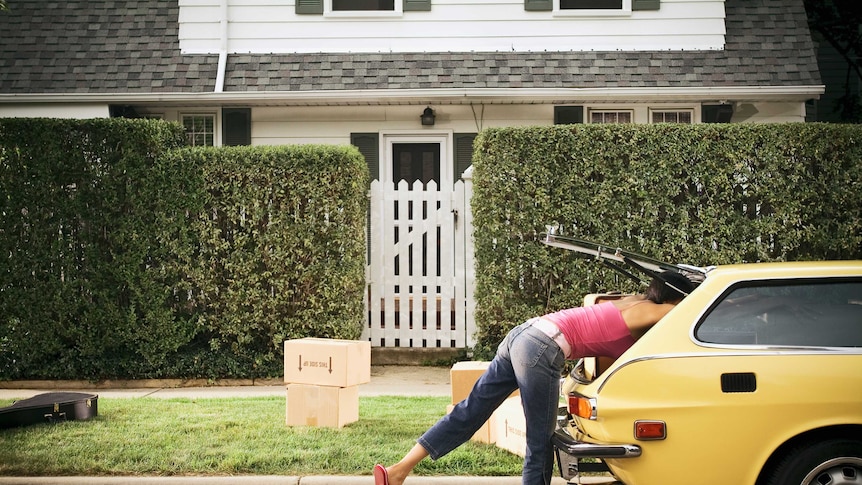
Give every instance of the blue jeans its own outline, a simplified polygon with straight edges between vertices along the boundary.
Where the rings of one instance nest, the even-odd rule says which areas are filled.
[[[446,415],[417,440],[435,461],[471,438],[474,434],[513,391],[519,388],[524,409],[526,424],[526,454],[524,460],[522,480],[523,485],[550,485],[553,469],[553,449],[550,440],[555,428],[559,397],[560,377],[565,358],[557,343],[540,330],[532,328],[532,320],[511,330],[499,346],[496,355],[485,372],[477,381],[468,397],[456,405],[450,414]]]

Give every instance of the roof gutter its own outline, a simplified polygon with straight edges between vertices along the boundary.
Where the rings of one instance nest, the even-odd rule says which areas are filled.
[[[189,93],[64,93],[0,94],[0,103],[109,103],[173,105],[178,106],[231,104],[236,105],[312,106],[424,104],[431,102],[439,104],[467,104],[479,102],[489,104],[571,104],[595,102],[609,103],[676,102],[714,102],[803,101],[819,98],[825,91],[824,85],[796,86],[746,86],[593,88],[463,88],[353,90],[223,92],[222,56],[219,57],[221,84],[217,83],[215,92]]]

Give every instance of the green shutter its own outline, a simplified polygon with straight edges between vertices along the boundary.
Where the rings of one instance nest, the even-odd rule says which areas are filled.
[[[323,14],[323,0],[295,0],[295,10],[296,14]]]
[[[431,0],[403,0],[403,6],[402,4],[403,11],[431,11]]]
[[[227,146],[251,145],[251,108],[223,108],[222,113],[222,145]]]
[[[553,8],[553,0],[524,0],[524,6],[526,11],[551,11]]]
[[[351,144],[357,147],[361,154],[363,155],[368,166],[371,180],[380,179],[379,160],[379,142],[377,133],[351,133]]]
[[[575,124],[584,122],[584,111],[583,106],[554,106],[554,124]]]
[[[701,118],[702,123],[730,123],[733,113],[733,108],[732,104],[708,105],[705,104],[701,106],[702,120]]]
[[[645,10],[660,10],[660,0],[632,0],[632,11]]]
[[[454,133],[454,176],[453,180],[459,181],[464,171],[472,165],[473,146],[473,142],[477,135],[476,133]]]
[[[379,180],[379,142],[377,133],[351,133],[351,144],[356,146],[365,159],[369,169],[370,176],[370,180]],[[371,233],[370,210],[366,215],[366,253],[367,261],[370,261],[370,245]]]

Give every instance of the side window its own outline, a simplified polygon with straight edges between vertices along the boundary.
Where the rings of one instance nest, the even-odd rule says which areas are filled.
[[[650,123],[670,123],[693,124],[693,110],[689,109],[675,110],[670,110],[650,109]]]
[[[709,312],[695,330],[695,339],[705,343],[735,345],[843,347],[862,347],[862,280],[831,280],[801,281],[795,280],[768,285],[760,282],[735,287]]]
[[[596,124],[633,123],[633,110],[606,110],[596,109],[594,110],[589,110],[589,122]]]
[[[215,146],[215,115],[207,114],[189,114],[181,116],[183,126],[184,126],[189,145],[194,146]]]

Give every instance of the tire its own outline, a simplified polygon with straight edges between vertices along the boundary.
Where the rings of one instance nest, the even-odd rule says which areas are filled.
[[[862,441],[849,439],[832,439],[794,447],[780,459],[765,480],[765,485],[862,485]]]

